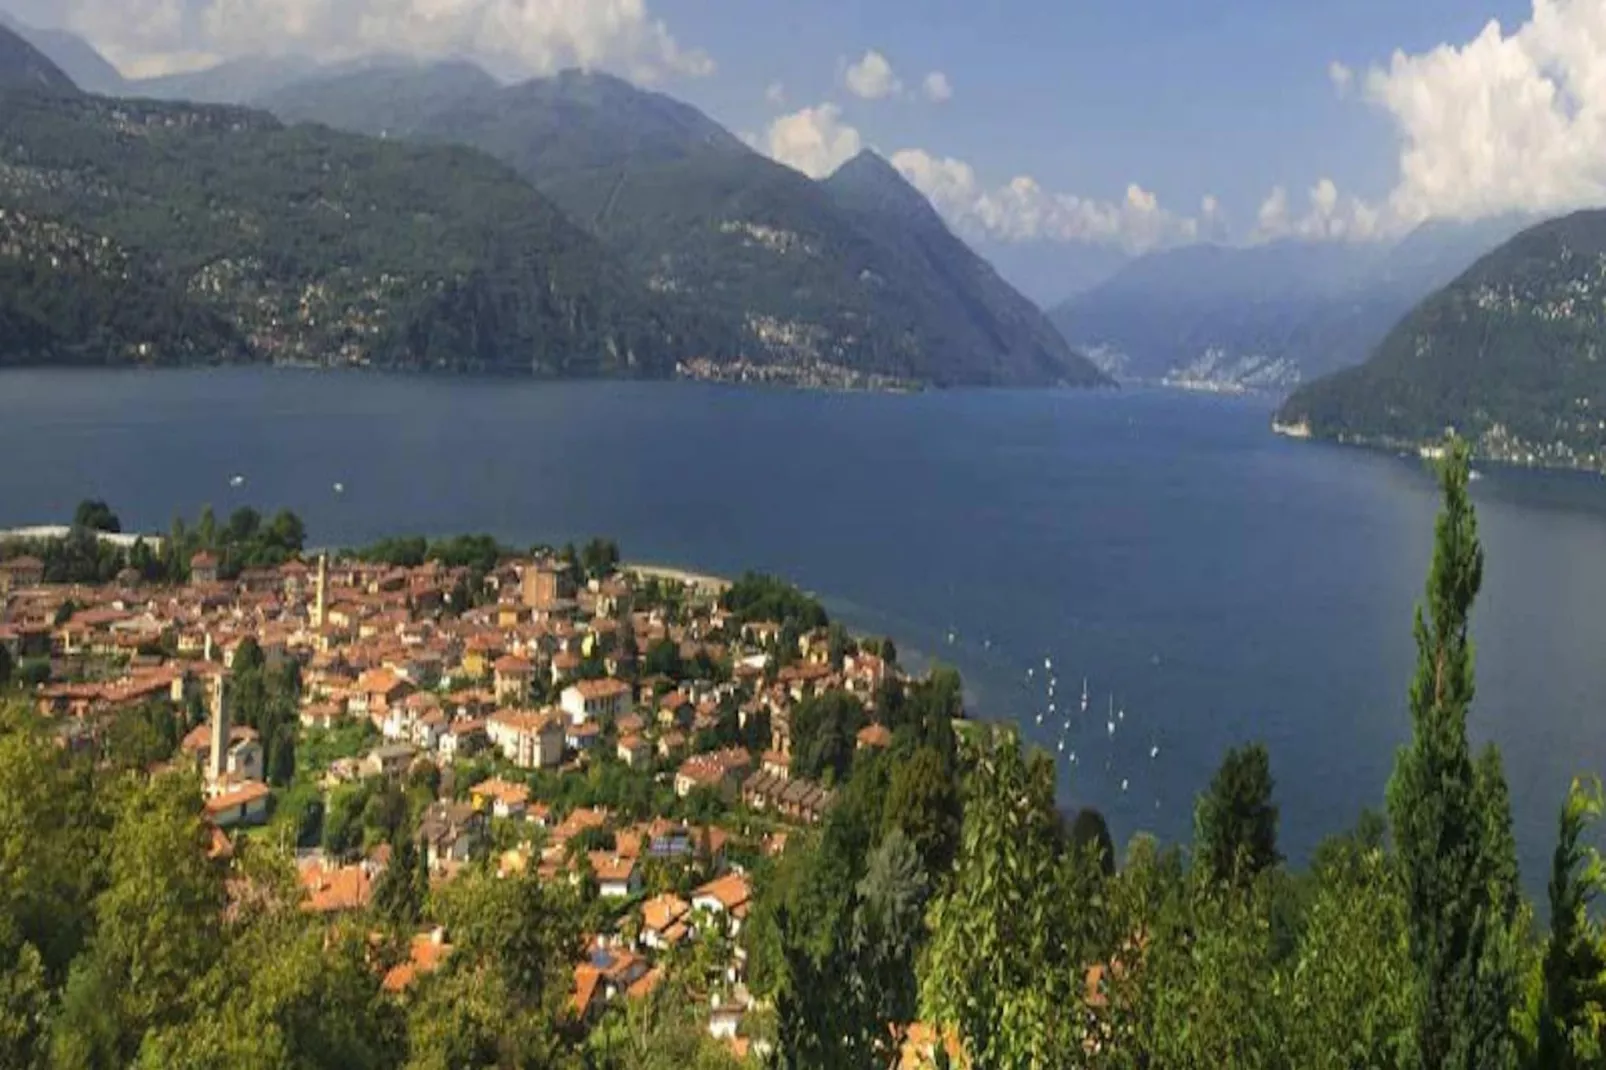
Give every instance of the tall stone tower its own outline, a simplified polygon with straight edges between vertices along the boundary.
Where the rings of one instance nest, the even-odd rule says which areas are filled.
[[[314,628],[320,630],[324,628],[326,623],[328,576],[328,559],[327,554],[319,554],[315,585],[315,597],[313,610],[312,623]]]
[[[216,678],[212,696],[210,752],[208,770],[208,780],[213,783],[220,781],[226,772],[231,730],[229,716],[225,700],[225,679],[221,673]]]

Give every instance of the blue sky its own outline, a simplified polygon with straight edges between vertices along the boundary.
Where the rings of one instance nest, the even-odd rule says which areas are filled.
[[[719,66],[712,78],[676,81],[673,88],[738,130],[760,131],[779,111],[761,96],[772,81],[784,85],[789,107],[836,101],[869,143],[890,151],[914,146],[967,160],[994,182],[1029,173],[1050,187],[1115,200],[1134,181],[1157,193],[1163,203],[1193,203],[1215,192],[1232,218],[1249,220],[1274,185],[1303,189],[1327,175],[1342,189],[1383,196],[1393,180],[1398,149],[1387,119],[1356,98],[1341,99],[1328,75],[1331,60],[1359,68],[1386,62],[1396,48],[1413,52],[1471,39],[1492,17],[1515,26],[1529,14],[1527,3],[1454,0],[1248,0],[1230,4],[1180,0],[1023,0],[981,5],[950,0],[879,0],[875,4],[822,0],[805,5],[768,5],[759,17],[742,17],[722,0],[667,0],[658,6],[677,36],[707,50]],[[837,71],[843,57],[857,59],[868,48],[882,52],[906,81],[935,68],[949,74],[955,96],[941,107],[905,100],[861,101],[844,91]]]
[[[1060,249],[1126,255],[1193,241],[1391,241],[1427,219],[1471,219],[1517,211],[1544,213],[1606,203],[1606,0],[995,0],[990,5],[940,0],[180,0],[0,0],[25,19],[81,32],[128,74],[159,73],[267,51],[341,58],[372,51],[475,56],[503,70],[542,75],[575,64],[613,71],[695,102],[761,150],[809,174],[822,175],[863,146],[882,150],[962,234],[1005,263],[1049,259]],[[947,88],[935,101],[924,80],[940,71]]]

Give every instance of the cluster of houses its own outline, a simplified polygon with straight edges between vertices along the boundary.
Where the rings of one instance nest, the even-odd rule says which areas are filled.
[[[0,561],[0,642],[14,663],[49,664],[32,698],[69,746],[92,746],[119,712],[157,700],[205,714],[183,737],[175,760],[194,764],[206,787],[208,815],[219,831],[265,821],[272,811],[262,739],[232,719],[224,683],[242,642],[254,641],[270,664],[293,658],[301,668],[300,725],[307,731],[367,723],[379,737],[369,750],[324,769],[324,783],[405,775],[423,761],[447,769],[463,758],[490,758],[502,772],[473,786],[464,801],[440,798],[421,815],[416,838],[434,880],[444,879],[488,849],[493,822],[531,822],[542,830],[539,848],[510,849],[495,860],[502,873],[534,868],[544,879],[575,879],[576,865],[591,872],[600,896],[626,903],[642,898],[644,873],[653,860],[699,859],[711,877],[686,897],[663,893],[635,904],[617,933],[603,934],[577,972],[576,1012],[583,1015],[656,984],[658,955],[714,929],[736,936],[752,893],[747,874],[725,862],[726,829],[658,820],[627,825],[603,811],[576,809],[554,822],[551,808],[531,798],[526,771],[576,771],[602,758],[663,777],[681,798],[704,791],[783,823],[818,823],[832,804],[831,790],[792,775],[790,724],[798,703],[831,689],[846,689],[870,702],[895,668],[868,652],[833,661],[825,632],[806,634],[784,668],[775,667],[783,630],[776,622],[738,620],[710,597],[685,598],[676,612],[643,601],[638,580],[626,574],[581,584],[556,560],[507,561],[484,578],[484,604],[452,605],[466,572],[433,561],[411,568],[327,557],[224,577],[217,557],[201,552],[191,562],[191,581],[183,586],[148,585],[126,572],[104,586],[46,585],[43,564],[26,556]],[[307,910],[330,914],[365,906],[389,858],[383,847],[358,861],[309,856],[299,862]],[[730,668],[717,679],[660,679],[641,673],[643,652],[673,643],[682,665],[710,661]],[[385,979],[399,993],[450,954],[449,934],[432,931],[413,941],[411,957]],[[770,746],[760,751],[705,743],[733,713],[744,730],[752,717],[768,717]],[[743,966],[737,953],[711,1030],[734,1037]],[[613,847],[569,852],[571,839],[605,828]],[[860,746],[886,746],[881,729],[860,734]]]

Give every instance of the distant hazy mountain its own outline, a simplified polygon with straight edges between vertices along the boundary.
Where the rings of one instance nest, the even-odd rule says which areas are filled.
[[[1499,247],[1411,312],[1388,335],[1368,362],[1305,386],[1286,402],[1278,418],[1290,424],[1305,424],[1315,436],[1390,445],[1413,444],[1435,439],[1449,426],[1472,438],[1482,454],[1507,460],[1606,469],[1606,211],[1588,211],[1534,226]]]
[[[126,89],[124,79],[114,66],[83,38],[68,31],[55,29],[40,29],[25,25],[0,12],[0,26],[6,26],[35,47],[84,91],[105,95],[118,95]]]
[[[1240,248],[1200,245],[1154,253],[1137,260],[1103,284],[1056,307],[1050,315],[1063,334],[1117,374],[1128,378],[1203,386],[1285,390],[1311,378],[1362,361],[1395,323],[1426,295],[1451,279],[1482,253],[1519,229],[1520,220],[1502,219],[1472,224],[1428,223],[1392,247],[1378,243],[1284,242]]]
[[[300,81],[257,98],[253,102],[289,122],[317,121],[337,128],[393,137],[413,137],[432,125],[442,114],[475,99],[497,93],[502,84],[482,69],[469,61],[451,61],[429,64],[400,60],[310,81]]]
[[[77,94],[79,90],[75,83],[39,49],[15,32],[0,25],[0,90],[20,90],[41,91],[56,94]]]
[[[1023,242],[980,240],[973,245],[1010,283],[1044,309],[1052,308],[1105,282],[1132,261],[1133,257],[1119,247],[1082,242],[1065,242],[1050,240]]]
[[[746,339],[745,349],[757,357],[788,362],[829,361],[858,369],[943,383],[1082,384],[1102,381],[1090,364],[1074,353],[1036,310],[954,237],[903,178],[881,161],[857,160],[836,182],[817,183],[754,152],[724,128],[687,104],[605,75],[574,72],[480,93],[458,93],[462,79],[420,69],[414,89],[401,91],[394,72],[366,72],[275,93],[264,101],[288,118],[311,119],[372,134],[402,131],[419,139],[457,142],[481,149],[512,165],[620,255],[652,289],[691,302]],[[917,223],[909,234],[893,234],[891,220]]]
[[[250,103],[290,86],[321,74],[325,68],[309,58],[289,56],[285,57],[254,57],[226,61],[216,66],[196,71],[128,81],[123,93],[130,96],[161,100],[237,105]]]

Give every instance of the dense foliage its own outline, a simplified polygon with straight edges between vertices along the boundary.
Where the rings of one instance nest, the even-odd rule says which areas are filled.
[[[1598,356],[1606,342],[1606,317],[1601,300],[1606,284],[1606,212],[1590,211],[1545,223],[1524,232],[1494,251],[1400,322],[1366,364],[1312,384],[1289,398],[1279,417],[1288,423],[1306,421],[1318,436],[1386,443],[1415,443],[1434,440],[1450,426],[1472,441],[1478,452],[1504,459],[1599,468],[1606,463],[1606,373]]]
[[[415,71],[411,80],[442,91],[421,91],[400,71],[358,72],[287,90],[265,102],[288,119],[320,121],[354,130],[468,144],[509,163],[611,248],[653,288],[688,296],[750,355],[790,361],[821,360],[906,378],[944,383],[1097,383],[1102,379],[1087,361],[1071,351],[1042,314],[954,236],[893,168],[871,155],[852,163],[828,183],[817,183],[760,155],[692,107],[604,75],[572,72],[511,87],[479,88],[457,68]],[[886,187],[897,201],[923,204],[920,214],[878,211]]]

